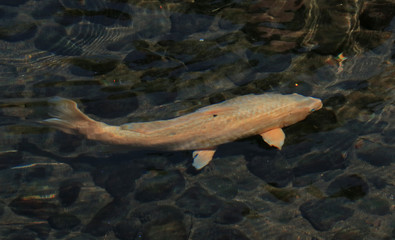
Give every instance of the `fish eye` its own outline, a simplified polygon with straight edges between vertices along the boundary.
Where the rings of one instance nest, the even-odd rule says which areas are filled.
[[[314,108],[310,110],[310,112],[314,112],[316,109],[315,110]]]

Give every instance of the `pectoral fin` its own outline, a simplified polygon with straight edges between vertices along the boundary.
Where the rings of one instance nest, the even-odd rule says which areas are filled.
[[[280,128],[276,128],[269,131],[260,134],[265,142],[271,146],[273,146],[281,150],[282,147],[284,143],[285,137],[285,135],[282,129]]]
[[[197,150],[193,152],[193,163],[192,165],[198,170],[202,169],[205,166],[211,161],[216,150],[217,149],[206,149],[204,150]]]

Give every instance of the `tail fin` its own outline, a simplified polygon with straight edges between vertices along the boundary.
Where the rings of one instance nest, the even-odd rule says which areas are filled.
[[[54,117],[40,122],[42,123],[51,126],[66,133],[73,134],[80,133],[84,133],[88,127],[98,122],[90,118],[78,109],[76,102],[66,99],[59,97],[55,97],[48,102],[54,105],[54,107],[49,114]]]

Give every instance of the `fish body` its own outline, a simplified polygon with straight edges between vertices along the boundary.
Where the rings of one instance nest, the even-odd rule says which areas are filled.
[[[215,152],[215,148],[219,145],[239,139],[255,135],[261,135],[268,144],[281,149],[285,136],[281,128],[291,125],[304,119],[312,112],[322,108],[322,103],[320,99],[296,94],[285,95],[269,93],[259,95],[252,94],[241,96],[216,104],[201,108],[193,112],[173,119],[156,121],[131,123],[118,126],[113,126],[91,119],[77,108],[77,104],[73,101],[57,97],[52,101],[56,105],[55,110],[51,114],[54,118],[48,119],[42,122],[67,133],[80,134],[85,135],[88,139],[101,141],[112,144],[125,145],[135,148],[155,149],[168,151],[193,150],[194,165],[198,170],[210,162]]]

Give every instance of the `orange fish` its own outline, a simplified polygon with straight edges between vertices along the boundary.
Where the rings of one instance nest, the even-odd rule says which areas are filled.
[[[194,112],[172,119],[147,122],[138,122],[115,126],[109,125],[92,119],[80,111],[74,101],[56,97],[51,101],[56,106],[51,116],[55,117],[41,122],[70,134],[81,134],[92,140],[96,140],[112,144],[125,145],[135,148],[153,149],[169,151],[188,150],[193,150],[193,166],[197,169],[201,169],[211,161],[218,145],[234,141],[238,139],[260,134],[265,142],[281,150],[285,137],[282,128],[303,120],[311,113],[321,108],[323,104],[319,98],[307,97],[297,94],[284,95],[268,93],[259,95],[251,94],[237,97],[220,103],[207,106],[199,109]]]

